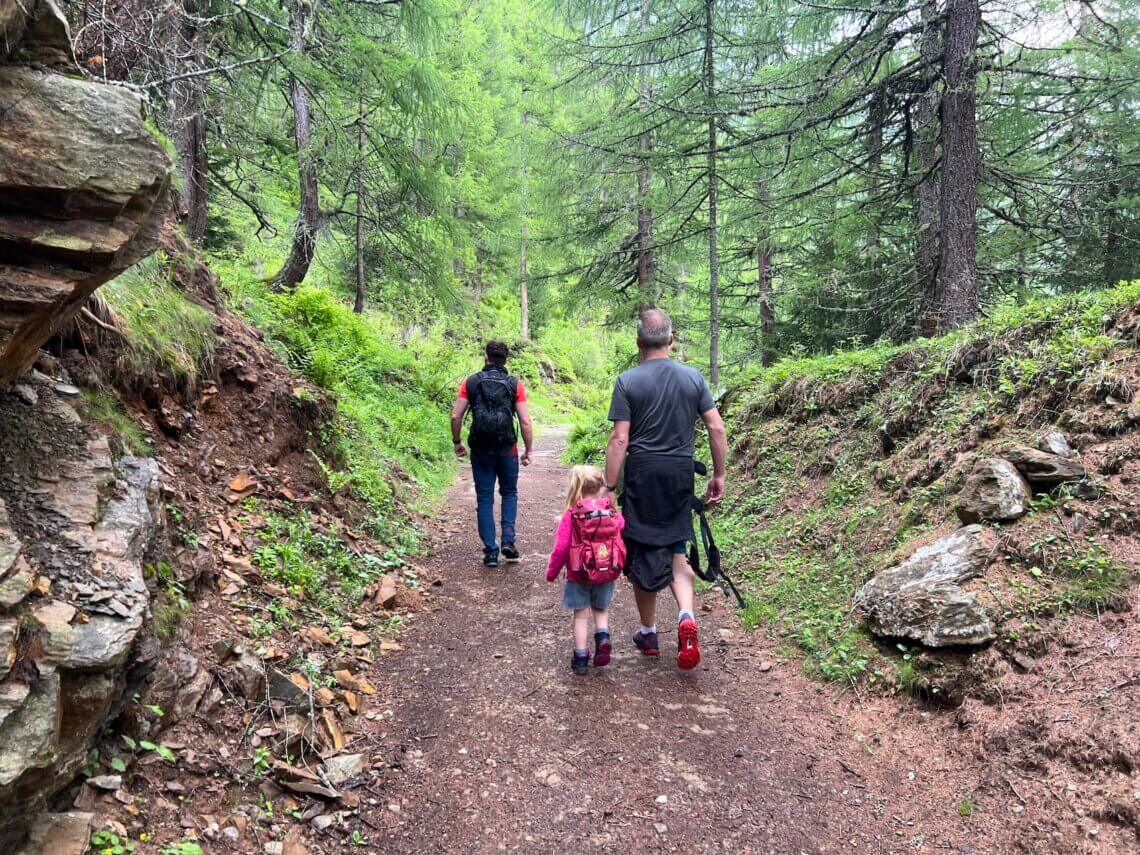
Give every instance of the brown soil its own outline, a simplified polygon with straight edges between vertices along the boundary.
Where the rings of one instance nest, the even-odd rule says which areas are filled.
[[[161,843],[196,836],[206,852],[262,853],[269,841],[289,839],[285,853],[559,851],[573,845],[604,851],[775,852],[1119,852],[1135,847],[1135,703],[1133,615],[1073,622],[1073,643],[1043,666],[1001,683],[1011,702],[929,710],[905,695],[870,697],[808,679],[761,633],[743,633],[729,604],[715,591],[699,598],[704,661],[696,672],[678,672],[670,652],[675,635],[666,629],[660,659],[642,658],[627,639],[637,620],[629,590],[620,586],[612,617],[616,654],[611,666],[577,678],[569,669],[569,618],[559,604],[561,586],[544,582],[545,556],[561,507],[565,476],[557,462],[562,440],[555,434],[540,444],[536,463],[522,475],[520,519],[527,553],[520,564],[483,571],[474,535],[473,492],[466,472],[459,477],[436,529],[434,554],[419,570],[426,587],[422,611],[394,654],[340,659],[378,688],[355,716],[338,706],[350,752],[364,753],[366,772],[332,801],[292,795],[250,774],[257,731],[282,719],[272,707],[231,697],[208,714],[189,717],[162,736],[180,755],[177,766],[147,758],[136,768],[120,803],[107,794],[96,807],[121,822],[135,840],[143,830]],[[217,674],[212,642],[241,632],[234,605],[212,590],[200,604],[188,633],[194,651]],[[669,627],[674,612],[666,594],[658,624]],[[229,824],[243,829],[236,842],[217,834]],[[291,651],[319,648],[298,635]]]
[[[744,633],[719,593],[705,594],[700,603],[704,661],[696,672],[680,673],[668,651],[674,635],[666,630],[660,659],[642,658],[627,639],[637,620],[629,589],[620,588],[612,618],[617,653],[611,667],[577,678],[568,668],[569,620],[559,603],[560,587],[543,581],[545,550],[560,512],[565,479],[557,463],[558,442],[542,443],[536,464],[522,479],[521,521],[530,532],[528,554],[520,564],[491,572],[479,570],[472,542],[473,488],[462,478],[453,492],[432,566],[445,582],[433,610],[400,658],[383,669],[385,751],[375,807],[366,812],[369,845],[382,852],[558,852],[574,842],[604,851],[897,852],[1117,851],[1136,842],[1130,829],[1091,819],[1082,830],[1073,820],[1080,789],[1049,799],[1050,786],[1064,791],[1066,780],[1033,787],[1037,775],[1006,768],[1000,754],[951,713],[920,709],[908,697],[868,699],[805,679],[762,635]],[[992,734],[1002,728],[1001,713],[975,731]],[[664,598],[659,625],[672,624],[672,605]],[[976,806],[967,818],[958,812],[968,794]]]

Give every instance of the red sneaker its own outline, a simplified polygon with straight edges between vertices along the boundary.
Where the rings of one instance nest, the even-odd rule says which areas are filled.
[[[696,668],[700,661],[697,627],[694,621],[690,618],[686,618],[678,625],[678,648],[677,663],[679,668],[683,670],[690,670]]]

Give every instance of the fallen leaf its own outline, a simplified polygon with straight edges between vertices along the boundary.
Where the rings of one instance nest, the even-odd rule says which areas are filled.
[[[289,680],[295,685],[303,691],[308,691],[310,684],[308,679],[303,675],[299,673],[294,673],[289,676]]]
[[[342,751],[347,743],[344,732],[339,723],[334,712],[330,709],[325,709],[322,714],[323,721],[327,732],[334,748],[337,751]]]
[[[386,639],[381,641],[380,648],[381,652],[393,652],[402,650],[402,646],[397,642]]]
[[[369,645],[372,640],[366,633],[358,631],[349,632],[349,640],[352,646],[361,647]]]
[[[314,698],[319,705],[323,706],[327,706],[331,704],[335,701],[335,695],[332,690],[326,687],[322,687],[314,692]]]
[[[322,627],[316,626],[308,626],[303,630],[303,634],[313,642],[324,645],[333,645],[335,642],[327,630]]]
[[[240,493],[257,488],[257,482],[251,478],[245,473],[240,473],[229,482],[229,489],[236,493]]]
[[[344,694],[344,699],[351,713],[355,715],[359,710],[359,697],[355,692],[347,691]]]

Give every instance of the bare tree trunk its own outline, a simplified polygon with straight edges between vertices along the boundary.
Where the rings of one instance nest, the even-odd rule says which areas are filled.
[[[946,90],[942,106],[942,174],[940,208],[941,254],[937,280],[941,329],[957,328],[976,318],[980,307],[976,270],[976,214],[978,199],[978,157],[976,106],[976,51],[980,20],[979,0],[949,0],[947,7],[946,45],[944,62]]]
[[[177,166],[182,185],[179,194],[179,217],[184,221],[187,234],[191,241],[198,242],[205,235],[208,192],[208,164],[206,142],[205,97],[205,76],[199,76],[173,81],[168,94],[168,123],[177,153]],[[170,9],[170,36],[169,55],[176,57],[193,57],[194,64],[199,70],[206,67],[204,39],[195,22],[199,3],[195,0],[184,0]]]
[[[315,253],[316,239],[321,223],[317,176],[310,146],[312,135],[312,124],[309,93],[303,82],[295,75],[290,75],[289,86],[294,119],[294,134],[298,160],[300,208],[294,228],[289,256],[274,280],[274,290],[281,291],[292,290],[305,279]],[[292,25],[291,50],[299,57],[305,53],[307,36],[314,10],[312,0],[296,0],[291,10]]]
[[[524,137],[527,123],[527,115],[524,109],[520,122],[521,128],[519,147],[519,154],[521,178],[521,209],[519,270],[520,282],[520,333],[523,341],[529,341],[530,336],[528,279],[527,258],[527,220],[528,216],[527,201],[527,188],[528,168],[525,158],[525,141]]]
[[[918,183],[916,187],[918,214],[918,230],[919,246],[916,261],[915,281],[918,298],[918,333],[928,337],[937,334],[939,326],[936,290],[936,281],[940,251],[938,164],[938,129],[939,95],[937,89],[940,62],[941,42],[940,34],[941,26],[936,0],[927,0],[922,9],[923,30],[920,39],[922,90],[918,103],[916,122]]]
[[[718,276],[717,217],[718,178],[717,173],[717,130],[715,114],[715,88],[713,44],[713,8],[715,0],[705,0],[705,64],[708,117],[708,147],[707,164],[709,231],[710,367],[710,382],[714,390],[719,386],[720,379],[719,360],[719,315]]]
[[[774,331],[774,315],[771,256],[767,235],[762,225],[757,234],[756,252],[758,281],[757,279],[757,292],[759,303],[760,337],[761,347],[761,363],[766,366],[772,363],[772,352],[769,347]],[[763,200],[765,193],[764,182],[757,182],[757,198]]]
[[[869,198],[872,204],[876,203],[879,191],[879,177],[882,161],[883,135],[887,109],[885,87],[880,84],[875,90],[869,106],[868,117],[869,130],[867,139],[868,149],[868,162]],[[876,262],[880,247],[879,218],[875,216],[873,224],[874,229],[868,241],[868,249],[872,257],[872,263]]]
[[[647,201],[649,186],[651,141],[649,132],[645,131],[639,137],[639,149],[640,155],[637,176],[638,211],[637,215],[638,235],[637,276],[638,290],[642,306],[655,306],[660,298],[653,288],[653,265],[652,248],[653,212]],[[649,106],[650,93],[647,66],[643,63],[639,70],[639,109],[644,118]],[[639,30],[643,33],[648,29],[650,0],[641,0]]]
[[[359,111],[357,123],[357,160],[355,174],[355,258],[356,288],[354,306],[354,313],[362,314],[365,308],[366,296],[366,284],[364,254],[364,170],[365,160],[364,156],[366,139],[364,119],[364,81],[361,77],[358,105]]]

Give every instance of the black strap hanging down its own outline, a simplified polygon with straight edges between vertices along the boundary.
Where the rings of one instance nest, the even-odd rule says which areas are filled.
[[[720,552],[715,542],[705,511],[705,502],[694,495],[692,502],[693,512],[698,516],[699,540],[707,559],[707,570],[701,568],[700,553],[696,539],[691,543],[689,557],[690,565],[699,578],[711,584],[716,584],[726,596],[734,596],[739,609],[747,608],[747,603],[732,580],[723,570]],[[705,467],[698,462],[697,467],[698,474],[705,474]]]

